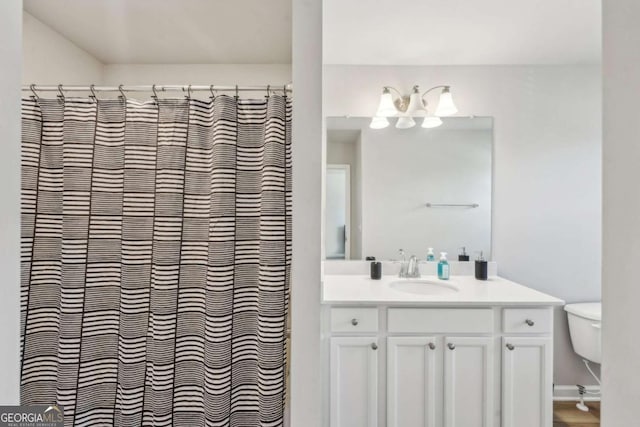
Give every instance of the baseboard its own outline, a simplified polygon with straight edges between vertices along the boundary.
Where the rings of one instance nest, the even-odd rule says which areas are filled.
[[[577,385],[554,385],[554,389],[553,396],[554,401],[578,401],[580,398]],[[600,401],[600,395],[594,395],[589,393],[600,393],[600,386],[594,385],[586,386],[585,387],[588,392],[590,392],[584,395],[584,401]]]

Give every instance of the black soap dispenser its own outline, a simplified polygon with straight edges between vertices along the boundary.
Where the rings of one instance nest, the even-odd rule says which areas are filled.
[[[462,251],[463,252],[458,255],[458,261],[468,262],[470,259],[469,255],[466,252],[466,248],[464,247],[461,248]]]
[[[482,250],[479,255],[475,262],[475,278],[478,280],[488,280],[488,262],[484,259]]]
[[[370,278],[373,280],[380,280],[382,276],[382,263],[378,261],[372,261],[370,264]]]

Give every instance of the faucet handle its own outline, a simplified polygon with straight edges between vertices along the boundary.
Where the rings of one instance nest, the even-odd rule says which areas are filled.
[[[406,277],[415,278],[420,277],[420,274],[418,266],[418,260],[416,256],[412,255],[406,265]]]
[[[412,270],[414,269],[417,263],[417,257],[414,255],[412,255],[409,259],[409,269]]]

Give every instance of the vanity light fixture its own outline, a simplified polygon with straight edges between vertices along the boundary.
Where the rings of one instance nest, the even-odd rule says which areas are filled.
[[[416,123],[414,119],[409,115],[404,115],[399,117],[396,123],[395,127],[399,129],[406,129],[414,127]]]
[[[440,117],[434,116],[426,116],[423,121],[422,125],[420,126],[423,128],[433,128],[438,127],[443,124],[443,123]]]
[[[376,111],[376,116],[385,117],[395,116],[397,113],[396,107],[389,87],[384,87],[383,90],[377,112]]]
[[[445,85],[441,85],[433,87],[421,94],[418,85],[413,85],[412,92],[409,96],[404,95],[394,88],[389,86],[383,87],[378,108],[370,124],[370,128],[375,129],[379,129],[386,128],[389,124],[388,117],[398,117],[395,127],[401,129],[406,129],[414,127],[416,123],[413,116],[425,116],[421,127],[426,128],[433,128],[442,125],[441,116],[446,116],[454,114],[458,111],[453,101],[449,86]],[[427,94],[436,89],[442,89],[439,101],[435,111],[435,115],[430,115],[427,106],[428,104],[424,98]],[[394,100],[392,91],[396,92],[397,96]]]
[[[372,129],[382,129],[388,127],[390,123],[389,122],[387,118],[388,117],[380,116],[376,116],[372,118],[370,125],[371,130]]]

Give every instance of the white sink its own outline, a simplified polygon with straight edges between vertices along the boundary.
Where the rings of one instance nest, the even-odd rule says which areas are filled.
[[[389,286],[394,289],[401,292],[425,295],[437,295],[458,292],[459,290],[456,286],[442,281],[429,280],[411,279],[392,281]]]

